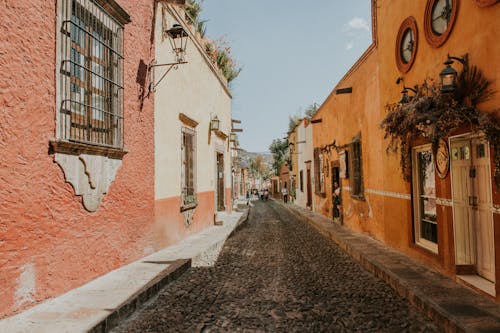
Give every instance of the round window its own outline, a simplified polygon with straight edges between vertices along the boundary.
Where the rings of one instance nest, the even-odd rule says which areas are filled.
[[[451,32],[457,16],[458,4],[458,0],[428,0],[426,7],[424,21],[424,28],[426,39],[432,47],[438,47],[444,44]]]
[[[398,68],[401,72],[406,73],[411,67],[415,59],[417,48],[417,29],[416,20],[412,17],[407,17],[402,23],[399,29],[397,37],[396,46],[396,63]]]

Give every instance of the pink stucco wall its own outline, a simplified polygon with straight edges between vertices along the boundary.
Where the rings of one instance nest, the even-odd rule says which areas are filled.
[[[0,178],[0,319],[46,299],[63,293],[154,250],[154,203],[153,102],[150,97],[141,100],[143,89],[147,89],[145,66],[151,59],[153,50],[151,39],[153,0],[117,1],[130,15],[132,20],[125,28],[124,97],[124,136],[125,148],[128,152],[123,159],[123,164],[97,212],[89,213],[82,206],[81,197],[75,195],[71,185],[65,182],[62,169],[54,162],[54,156],[48,153],[49,141],[55,134],[56,105],[55,100],[55,75],[56,1],[8,0],[2,2],[0,13]]]

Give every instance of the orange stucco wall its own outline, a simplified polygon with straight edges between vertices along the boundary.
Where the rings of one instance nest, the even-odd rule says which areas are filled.
[[[117,1],[131,16],[132,22],[126,25],[124,48],[124,140],[126,153],[123,163],[96,213],[90,213],[83,208],[80,196],[75,196],[72,186],[65,182],[62,169],[54,162],[54,156],[48,153],[49,141],[55,134],[56,104],[55,100],[56,22],[56,1],[6,0],[0,12],[1,53],[0,64],[2,71],[0,79],[0,231],[0,318],[83,284],[109,271],[154,251],[153,129],[153,106],[151,98],[144,98],[146,71],[146,64],[151,60],[152,48],[150,39],[152,24],[153,2],[145,0],[133,1]]]
[[[342,179],[342,207],[344,224],[351,229],[365,233],[449,275],[455,275],[453,220],[452,206],[437,205],[438,233],[438,255],[415,245],[413,239],[413,219],[411,194],[412,184],[402,179],[399,163],[399,155],[387,154],[385,150],[388,142],[383,139],[383,132],[379,126],[386,113],[385,105],[399,101],[402,87],[395,84],[396,78],[402,76],[406,86],[412,87],[427,78],[438,80],[448,53],[458,57],[468,52],[470,63],[478,66],[492,83],[492,89],[498,92],[491,100],[479,106],[482,111],[490,112],[500,105],[500,65],[498,58],[500,47],[496,39],[500,24],[500,4],[480,9],[473,1],[459,1],[459,8],[455,25],[447,41],[439,48],[430,47],[424,35],[424,17],[426,1],[377,0],[374,6],[374,22],[378,22],[375,30],[374,43],[337,85],[322,105],[313,119],[322,121],[313,124],[313,147],[322,147],[336,141],[337,146],[342,146],[352,141],[353,137],[361,131],[364,200],[352,199],[348,190],[350,180]],[[395,58],[396,39],[400,25],[408,16],[413,16],[417,22],[418,44],[415,61],[409,71],[403,75],[398,69]],[[331,218],[332,197],[331,178],[326,176],[326,196],[315,195],[315,210]],[[449,173],[445,179],[436,178],[437,197],[451,200],[451,182]],[[500,280],[500,214],[494,214],[497,280]],[[493,184],[493,201],[497,206],[500,202],[499,189]],[[335,89],[352,87],[352,94],[336,94]],[[338,159],[337,152],[332,149],[329,163]],[[460,70],[462,65],[454,63],[455,69]]]
[[[193,211],[192,219],[187,223],[184,215],[180,212],[181,200],[181,196],[172,197],[155,201],[155,233],[160,247],[169,246],[181,240],[187,236],[198,232],[209,226],[214,224],[214,211],[215,194],[213,191],[197,193],[198,204]]]

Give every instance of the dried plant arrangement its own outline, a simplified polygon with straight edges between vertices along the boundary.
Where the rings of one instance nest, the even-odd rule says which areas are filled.
[[[387,151],[400,154],[400,164],[403,177],[407,182],[411,179],[410,160],[410,149],[412,141],[422,137],[428,139],[432,144],[435,154],[440,139],[445,139],[464,126],[474,133],[483,134],[493,148],[494,153],[495,175],[496,185],[500,184],[500,128],[497,110],[487,113],[480,111],[477,106],[481,103],[491,98],[494,93],[490,88],[491,82],[487,80],[479,69],[473,65],[464,70],[458,75],[456,89],[451,93],[442,93],[439,85],[431,79],[426,79],[421,85],[416,87],[414,96],[410,97],[406,103],[394,103],[386,105],[387,114],[381,123],[381,127],[385,132],[384,138],[389,140]]]

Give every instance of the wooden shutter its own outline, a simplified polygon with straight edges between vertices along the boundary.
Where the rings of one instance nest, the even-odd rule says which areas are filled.
[[[319,153],[319,148],[314,148],[314,168],[315,188],[315,193],[319,193],[320,191],[320,170]]]
[[[350,178],[351,195],[355,197],[363,197],[362,167],[362,160],[361,141],[355,141],[349,144],[349,151],[351,152],[349,160]]]

